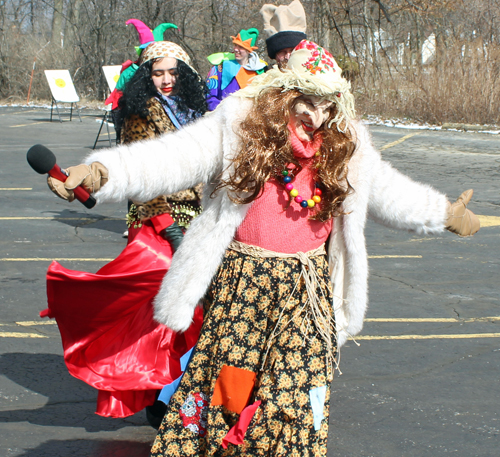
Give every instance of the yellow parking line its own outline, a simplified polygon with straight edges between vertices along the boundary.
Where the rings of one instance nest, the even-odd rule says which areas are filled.
[[[406,322],[419,323],[442,323],[457,322],[455,323],[479,322],[498,321],[500,320],[500,316],[495,316],[491,317],[466,318],[460,319],[462,318],[367,318],[363,321],[367,322],[371,322],[402,323]]]
[[[414,136],[418,135],[421,132],[415,132],[402,137],[402,138],[393,142],[389,143],[385,145],[380,148],[381,151],[392,147],[397,145]]]
[[[11,261],[14,262],[26,262],[47,261],[87,261],[91,262],[110,261],[114,260],[114,258],[0,258],[0,262],[7,262]]]
[[[46,336],[33,333],[10,332],[9,332],[0,332],[0,338],[49,338]]]
[[[105,217],[101,218],[93,217],[86,218],[84,217],[52,217],[0,217],[0,220],[68,220],[91,221],[121,221],[126,219],[118,218],[111,218]]]
[[[394,335],[390,336],[384,335],[378,335],[374,336],[370,335],[359,335],[354,338],[356,341],[361,340],[416,340],[439,339],[463,339],[486,338],[500,338],[500,333],[481,333],[477,334],[447,334],[425,335],[421,335],[417,334],[413,335]]]
[[[478,215],[477,217],[479,218],[480,224],[482,228],[487,227],[500,226],[500,217],[490,216]]]
[[[20,127],[24,127],[34,125],[43,123],[45,124],[48,122],[46,121],[40,121],[42,122],[37,122],[25,124],[15,125],[9,127],[13,128]]]
[[[44,320],[42,321],[26,321],[16,322],[17,325],[24,326],[29,326],[48,325],[53,325],[57,323],[53,320]],[[1,325],[9,325],[7,324],[0,324]]]
[[[370,255],[372,256],[368,256],[368,258],[372,259],[391,258],[422,258],[422,255]]]
[[[0,188],[0,191],[28,191],[32,190],[32,188]]]

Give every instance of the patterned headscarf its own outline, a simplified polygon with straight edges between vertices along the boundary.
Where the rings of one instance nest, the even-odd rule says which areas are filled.
[[[139,61],[139,66],[151,60],[159,58],[170,57],[182,61],[188,65],[192,69],[196,72],[196,71],[192,66],[191,60],[188,54],[178,45],[172,42],[166,41],[159,41],[149,44],[142,52]]]

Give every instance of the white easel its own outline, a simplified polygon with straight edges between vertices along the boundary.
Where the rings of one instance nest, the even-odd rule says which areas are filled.
[[[80,100],[76,92],[72,79],[68,70],[44,70],[51,92],[52,98],[50,121],[52,121],[54,104],[61,123],[62,122],[61,113],[59,109],[58,103],[70,103],[70,122],[72,119],[73,105],[75,105],[81,123],[82,121],[79,108],[77,104]]]

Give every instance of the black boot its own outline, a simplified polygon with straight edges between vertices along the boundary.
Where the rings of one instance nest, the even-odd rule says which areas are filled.
[[[148,422],[154,429],[158,430],[161,424],[163,418],[166,411],[167,407],[162,401],[155,400],[154,404],[146,407],[146,417]]]

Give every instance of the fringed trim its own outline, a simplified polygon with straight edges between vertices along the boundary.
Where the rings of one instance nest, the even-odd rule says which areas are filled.
[[[236,92],[233,95],[244,98],[256,98],[265,90],[272,87],[278,88],[281,87],[283,92],[295,89],[306,95],[312,95],[322,97],[334,102],[337,106],[337,116],[329,123],[328,128],[334,123],[336,123],[340,131],[345,132],[349,124],[356,116],[354,104],[354,97],[350,91],[351,86],[349,81],[343,78],[330,83],[320,78],[308,78],[294,70],[288,69],[281,71],[276,66],[272,69],[265,73],[255,76],[249,86]]]
[[[319,288],[324,298],[323,303],[317,293],[318,287],[322,285],[315,268],[311,258],[317,256],[326,255],[325,245],[306,253],[300,252],[293,254],[275,252],[234,240],[229,244],[229,249],[257,258],[293,258],[299,260],[301,264],[301,272],[285,305],[282,309],[278,320],[271,333],[267,342],[267,346],[260,370],[264,369],[267,358],[273,342],[290,323],[305,310],[311,317],[315,330],[326,346],[326,360],[328,376],[332,381],[334,368],[338,368],[338,362],[336,357],[335,320],[329,308],[324,303],[329,301],[324,295],[323,288]],[[293,297],[301,277],[305,281],[308,298],[307,302],[290,317],[287,321],[280,325],[288,304]],[[304,318],[300,328],[305,340],[309,339],[308,335],[311,333],[310,323]]]

